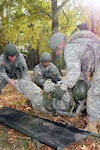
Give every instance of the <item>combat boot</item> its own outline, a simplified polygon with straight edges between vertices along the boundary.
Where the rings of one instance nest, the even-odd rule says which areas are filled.
[[[88,122],[87,126],[83,129],[86,131],[87,131],[98,134],[97,127],[97,122]]]

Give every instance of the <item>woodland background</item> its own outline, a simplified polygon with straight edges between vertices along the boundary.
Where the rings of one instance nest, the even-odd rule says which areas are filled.
[[[0,3],[0,54],[4,51],[4,47],[7,43],[11,43],[16,44],[20,52],[24,53],[27,58],[27,61],[29,69],[33,69],[33,68],[39,61],[39,57],[42,52],[46,51],[51,53],[54,64],[59,68],[64,68],[63,56],[60,58],[53,54],[52,53],[48,46],[48,41],[51,35],[57,31],[59,31],[65,33],[68,38],[69,38],[71,34],[76,27],[76,25],[80,23],[85,22],[88,24],[90,30],[92,31],[99,36],[100,36],[100,6],[100,2],[99,1],[91,0],[30,0],[1,0]]]

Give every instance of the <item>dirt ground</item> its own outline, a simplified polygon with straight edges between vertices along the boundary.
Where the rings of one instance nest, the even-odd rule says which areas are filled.
[[[2,94],[1,96],[0,94],[0,109],[5,106],[17,109],[34,115],[34,114],[44,118],[46,118],[57,122],[64,123],[67,121],[69,121],[70,122],[72,126],[77,127],[82,129],[86,126],[87,118],[86,113],[80,114],[80,115],[73,118],[63,117],[61,116],[45,115],[35,111],[25,102],[28,100],[13,87],[9,85],[8,85],[3,89]],[[37,147],[35,145],[29,137],[27,137],[24,135],[0,123],[0,150],[53,150],[53,149],[45,145],[41,144]],[[78,142],[76,142],[70,145],[63,150],[100,150],[100,138],[92,137],[94,136],[88,136],[88,137]],[[100,126],[98,126],[98,130],[100,134]],[[61,121],[62,120],[64,121]]]

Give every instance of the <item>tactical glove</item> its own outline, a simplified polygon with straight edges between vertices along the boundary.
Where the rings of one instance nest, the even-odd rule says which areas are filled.
[[[44,99],[43,100],[43,104],[45,109],[50,112],[53,112],[54,108],[53,110],[53,97],[47,93],[44,92],[43,95]]]
[[[55,87],[55,88],[51,93],[52,97],[57,98],[55,99],[61,100],[63,95],[66,91],[61,89],[60,86],[61,85]]]

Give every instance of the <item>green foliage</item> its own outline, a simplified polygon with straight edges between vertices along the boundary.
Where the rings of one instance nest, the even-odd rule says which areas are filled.
[[[87,22],[88,24],[90,23],[86,20],[88,20],[88,14],[89,16],[88,11],[86,8],[88,8],[84,5],[84,1],[83,3],[81,2],[80,4],[80,0],[76,1],[73,3],[74,2],[70,0],[70,1],[67,2],[66,5],[65,4],[61,10],[60,8],[59,15],[59,22],[60,30],[62,30],[62,32],[66,33],[69,38],[72,32],[76,27],[77,24],[83,22]]]
[[[30,43],[30,47],[28,48],[27,49],[28,51],[33,48],[39,51],[39,55],[40,54],[45,51],[50,52],[52,52],[51,51],[48,46],[48,41],[52,33],[52,15],[51,0],[2,0],[0,2],[0,12],[1,16],[0,25],[2,28],[2,34],[0,30],[0,33],[2,37],[0,40],[0,49],[2,50],[6,42],[10,42],[17,45],[19,47],[17,48],[22,48],[26,50],[26,43]],[[87,22],[91,30],[91,20],[90,18],[91,12],[89,9],[88,3],[85,2],[85,0],[83,1],[79,0],[75,1],[71,0],[61,0],[58,4],[58,8],[59,12],[58,14],[59,26],[58,30],[64,33],[69,37],[74,29],[75,29],[77,24],[81,22]],[[99,35],[99,27],[100,23],[99,14],[98,12],[95,12],[96,15],[94,15],[95,23],[95,29],[98,35]]]
[[[4,30],[1,26],[0,29],[0,55],[3,53],[5,45],[7,44],[7,40],[5,36]]]
[[[4,15],[2,18],[4,23],[3,27],[4,26],[6,32],[6,36],[9,42],[14,43],[19,47],[20,46],[25,46],[27,42],[30,42],[32,48],[33,47],[36,49],[41,49],[40,52],[41,50],[40,54],[44,49],[44,51],[49,47],[45,48],[44,44],[45,45],[47,43],[47,39],[46,35],[50,32],[51,26],[50,16],[51,12],[50,7],[50,1],[46,1],[46,2],[38,0],[31,0],[33,1],[25,0],[21,1],[19,0],[15,0],[9,1],[11,0],[5,1],[7,0],[2,0],[2,4],[5,4],[5,7],[1,7],[3,8],[2,11],[4,12],[6,8],[6,14],[5,18]],[[43,44],[41,41],[42,38]],[[50,28],[48,28],[49,26]],[[21,31],[23,32],[20,32]]]

